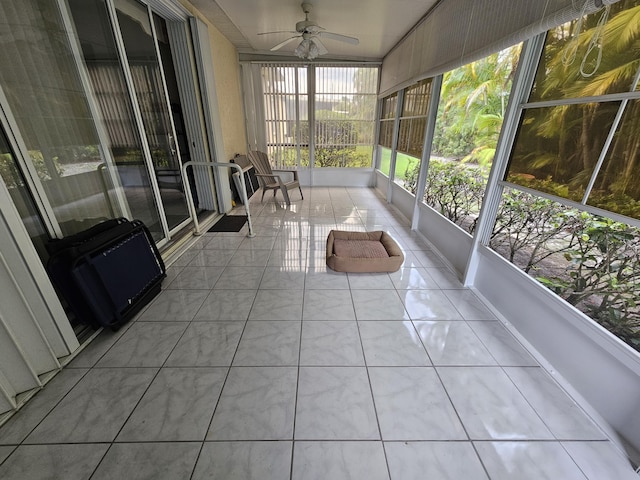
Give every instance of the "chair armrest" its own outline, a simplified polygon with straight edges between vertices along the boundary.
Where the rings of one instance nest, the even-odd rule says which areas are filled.
[[[286,188],[285,184],[282,179],[279,175],[267,174],[256,174],[256,177],[263,177],[272,178],[276,180],[280,187],[283,191],[287,189]]]
[[[289,173],[293,175],[293,179],[294,181],[298,181],[298,172],[297,170],[279,169],[274,169],[273,172],[276,172]]]

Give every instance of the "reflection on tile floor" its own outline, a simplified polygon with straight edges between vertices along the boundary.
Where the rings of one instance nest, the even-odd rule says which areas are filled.
[[[409,229],[409,224],[371,189],[306,188],[305,199],[286,208],[272,201],[252,201],[256,238],[246,238],[246,232],[205,234],[170,266],[161,295],[132,322],[116,333],[105,331],[0,430],[0,479],[285,479],[306,480],[523,479],[638,480],[636,475],[601,431],[558,386],[473,292],[464,288],[433,251]],[[399,242],[406,256],[402,269],[392,274],[343,274],[325,269],[325,236],[334,228],[349,230],[386,230]]]

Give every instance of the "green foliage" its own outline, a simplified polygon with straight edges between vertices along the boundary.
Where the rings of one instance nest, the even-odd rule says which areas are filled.
[[[506,189],[489,242],[490,246],[565,300],[578,308],[611,332],[640,351],[640,307],[637,302],[640,285],[640,229],[586,212],[568,208],[554,201],[517,190]],[[481,204],[486,181],[480,169],[457,162],[446,162],[430,159],[425,202],[454,222],[471,232],[475,229],[475,220]],[[418,170],[414,168],[405,174],[405,186],[415,194]]]
[[[461,159],[487,167],[491,165],[502,123],[511,86],[512,77],[520,54],[520,44],[446,73],[444,77],[433,145],[433,154],[438,156]]]
[[[9,153],[0,154],[0,176],[8,188],[23,186],[23,181],[22,176],[17,167],[12,155]],[[29,154],[39,178],[44,181],[51,180],[52,177],[49,169],[46,164],[42,152],[33,150]],[[63,173],[63,168],[60,166],[59,157],[54,157],[51,163],[55,176],[61,176]]]
[[[116,164],[128,164],[141,163],[143,160],[143,155],[140,149],[127,148],[121,147],[117,147],[112,149],[112,153]]]
[[[56,150],[58,162],[63,165],[90,162],[97,162],[101,161],[101,156],[97,145],[87,145],[85,146],[75,146],[61,147]]]
[[[403,180],[403,184],[405,189],[414,195],[418,194],[417,193],[417,183],[419,172],[420,163],[414,165],[411,169],[407,168],[405,170]],[[430,170],[433,164],[430,161]]]
[[[595,96],[613,92],[628,91],[638,67],[637,49],[640,38],[640,6],[637,0],[622,0],[611,6],[609,19],[602,29],[602,42],[604,47],[600,66],[591,77],[582,75],[580,71],[582,60],[593,38],[593,34],[602,12],[597,12],[587,17],[579,36],[575,38],[572,34],[575,28],[575,22],[557,27],[549,32],[543,59],[545,68],[539,70],[533,94],[535,100],[555,98],[569,98]],[[588,58],[584,69],[588,74],[594,70],[593,58]],[[568,61],[568,53],[573,49],[576,55],[573,61]]]
[[[581,30],[577,31],[577,20],[557,27],[549,31],[529,101],[566,101],[571,99],[570,103],[547,107],[526,109],[511,160],[509,176],[510,181],[580,202],[606,146],[602,163],[587,203],[621,214],[640,219],[640,177],[638,166],[640,159],[640,138],[638,134],[640,111],[639,102],[629,102],[609,144],[607,138],[621,104],[598,96],[631,91],[639,66],[638,49],[640,45],[640,0],[622,0],[610,6],[609,20],[604,24],[599,26],[602,11],[583,17]],[[597,32],[603,49],[593,49],[589,55],[589,46]],[[518,175],[523,173],[542,182],[537,186]]]
[[[320,118],[316,118],[314,135],[316,144],[314,161],[316,167],[370,167],[372,162],[371,149],[367,153],[356,147],[358,136],[356,123],[346,118],[344,114],[337,112],[322,111]],[[306,124],[301,128],[301,144],[309,144],[309,130]]]
[[[265,99],[270,106],[267,110],[268,122],[272,123],[267,133],[267,142],[272,160],[276,166],[310,166],[309,151],[310,139],[314,138],[314,167],[371,167],[375,127],[375,116],[377,101],[377,88],[379,68],[374,66],[350,67],[319,66],[316,70],[318,80],[315,95],[314,124],[310,132],[310,124],[304,112],[308,104],[307,100],[314,92],[306,92],[305,83],[307,68],[303,66],[278,67],[264,66],[262,70]],[[295,70],[298,84],[284,80],[293,78]],[[350,78],[352,85],[344,85]]]
[[[445,127],[446,128],[438,128],[434,133],[434,138],[432,148],[433,155],[450,158],[463,158],[470,151],[474,148],[473,137],[472,132],[468,131],[457,133]],[[446,125],[445,121],[440,120],[441,115],[439,111],[437,125]]]
[[[381,147],[380,150],[380,165],[379,167],[381,172],[382,172],[388,176],[390,172],[391,150],[387,148]],[[417,176],[417,169],[416,174]]]
[[[46,162],[42,152],[34,150],[29,150],[29,156],[40,179],[43,180],[51,180],[52,178],[61,176],[64,170],[60,164],[60,160],[58,156],[54,157],[48,162]]]
[[[16,168],[11,154],[8,153],[4,154],[0,154],[0,179],[1,177],[9,188],[18,186],[18,181],[21,185],[23,183],[17,179],[21,178]]]
[[[355,146],[347,146],[345,145],[353,142],[353,133],[354,128],[353,123],[343,117],[341,120],[336,112],[326,112],[333,113],[334,119],[328,120],[322,120],[317,118],[315,124],[315,140],[316,144],[314,164],[319,167],[344,167],[351,163],[351,153],[355,154]]]
[[[523,192],[506,189],[489,245],[564,299],[640,352],[640,307],[637,302],[640,289],[640,230],[623,223],[562,206],[556,202]],[[430,161],[425,201],[455,223],[473,232],[485,185],[484,170],[464,163],[490,166],[494,153],[514,66],[518,53],[502,53],[445,74],[432,151],[434,155],[458,158],[461,162]],[[534,109],[524,119],[512,165],[526,165],[509,173],[509,180],[530,188],[577,201],[581,201],[618,104],[595,105],[591,104]],[[566,26],[551,33],[557,37],[546,50],[531,100],[585,97],[628,90],[639,64],[637,53],[640,43],[640,1],[623,0],[612,7],[612,16],[604,31],[605,54],[601,67],[593,78],[579,75],[580,60],[566,65],[561,62],[562,53],[570,36]],[[640,219],[639,135],[640,102],[630,102],[588,201],[590,205]],[[595,22],[585,21],[578,48],[583,50],[592,36]],[[404,171],[405,187],[415,194],[418,168]]]
[[[475,227],[475,220],[481,206],[487,179],[479,168],[456,162],[440,161],[432,158],[429,164],[424,201],[438,211],[447,218],[472,232]],[[417,167],[405,176],[406,185],[415,194],[417,175]]]
[[[517,190],[506,190],[503,195],[503,199],[489,243],[490,247],[500,252],[510,260],[528,273],[535,269],[542,261],[563,250],[566,246],[561,246],[557,243],[570,222],[570,218],[563,215],[564,207],[557,203],[547,199]],[[558,248],[550,249],[546,247],[553,238]]]
[[[168,150],[162,147],[154,147],[151,151],[151,155],[155,167],[171,167],[173,162]]]
[[[395,164],[394,180],[407,190],[414,194],[415,194],[416,183],[420,165],[420,159],[400,152],[397,152]],[[408,178],[413,184],[409,185],[406,183]]]
[[[508,190],[504,195],[489,245],[550,289],[636,349],[640,350],[640,310],[637,304],[637,293],[640,286],[640,230],[623,223],[574,209],[568,209],[556,202],[520,191]]]
[[[568,240],[564,255],[567,262],[567,269],[563,275],[544,279],[545,284],[552,283],[554,291],[570,303],[576,306],[611,332],[640,351],[640,312],[637,301],[640,284],[640,231],[628,225],[584,212],[572,212],[571,236]]]
[[[561,197],[566,198],[570,198],[576,201],[581,201],[582,197],[581,195],[576,196],[569,191],[569,186],[556,183],[549,177],[545,179],[538,179],[525,174],[517,174],[510,176],[509,180],[518,179],[515,183],[529,188]]]
[[[298,163],[298,159],[297,148],[293,147],[288,148],[283,148],[277,149],[274,153],[270,155],[273,164],[279,168],[292,167],[297,167]],[[301,148],[300,165],[304,167],[309,167],[309,161],[308,148]]]
[[[315,148],[315,167],[342,167],[365,168],[371,166],[372,158],[370,153],[359,152],[355,146],[323,146]]]
[[[119,165],[141,165],[144,161],[144,154],[140,148],[132,148],[120,147],[112,150],[116,164]],[[175,165],[175,160],[170,155],[168,150],[163,147],[152,146],[151,151],[151,156],[155,167],[171,167]]]
[[[593,192],[589,197],[589,204],[606,210],[616,212],[629,217],[640,218],[640,201],[637,200],[623,193],[606,194],[601,192]]]

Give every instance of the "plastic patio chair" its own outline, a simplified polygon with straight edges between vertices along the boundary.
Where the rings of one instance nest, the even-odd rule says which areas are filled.
[[[261,203],[267,190],[273,190],[275,198],[278,189],[281,191],[287,206],[291,205],[291,203],[288,191],[295,188],[299,188],[302,199],[304,199],[298,177],[298,172],[295,170],[272,170],[270,161],[266,153],[259,151],[250,151],[247,156],[257,172],[256,176],[262,188],[262,194]],[[280,175],[274,174],[274,172],[280,172],[293,174],[293,181],[284,182]]]

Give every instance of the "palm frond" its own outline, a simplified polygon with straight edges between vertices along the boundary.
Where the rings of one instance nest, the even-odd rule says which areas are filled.
[[[640,38],[640,6],[637,6],[623,11],[619,13],[609,21],[605,27],[604,34],[605,47],[611,48],[616,52],[623,52],[629,48],[631,44]]]
[[[574,88],[568,88],[567,93],[574,97],[595,96],[611,93],[616,85],[621,85],[617,90],[628,91],[631,86],[631,82],[639,68],[640,64],[640,59],[635,59],[632,61],[611,69],[605,70],[600,74],[591,79],[589,82],[582,82]]]

